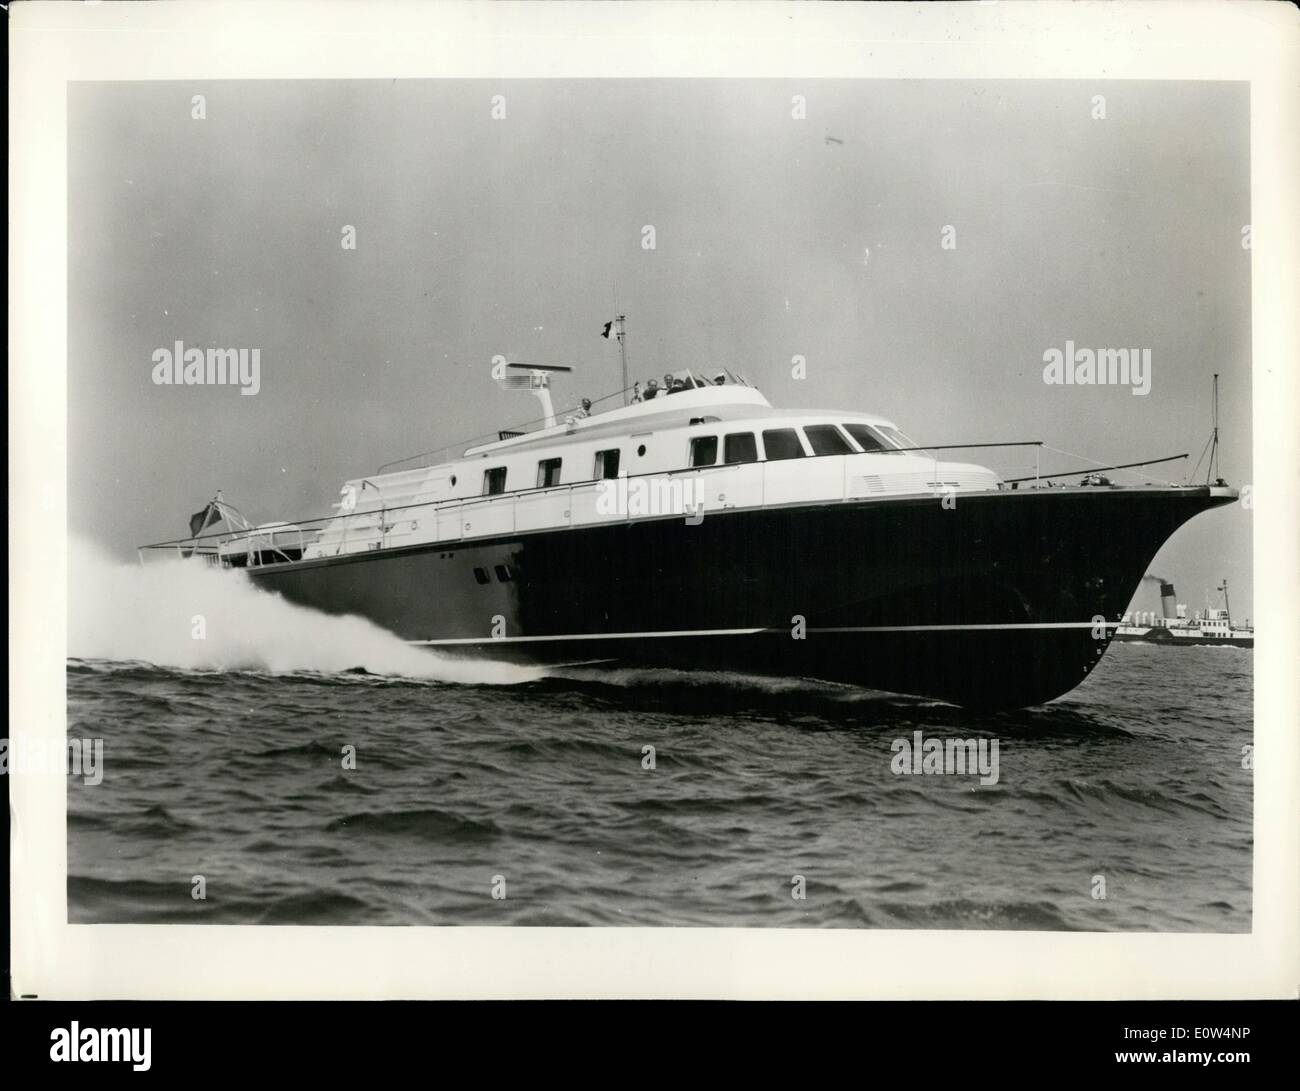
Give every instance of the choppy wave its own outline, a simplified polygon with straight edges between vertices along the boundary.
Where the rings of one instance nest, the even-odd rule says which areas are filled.
[[[129,623],[84,617],[68,672],[69,733],[104,739],[102,785],[68,779],[69,918],[77,923],[408,924],[617,925],[1247,931],[1251,928],[1253,782],[1240,757],[1252,740],[1250,656],[1224,658],[1212,650],[1115,646],[1081,688],[1056,703],[1012,713],[976,714],[931,702],[832,684],[714,672],[567,669],[543,676],[502,668],[512,685],[483,684],[500,676],[475,664],[445,664],[369,628],[296,610],[237,581],[193,569],[156,578],[111,570],[81,574],[114,582],[111,596]],[[1000,779],[986,788],[960,777],[897,776],[890,744],[915,733],[999,742]],[[211,595],[208,644],[195,648],[179,640],[201,595]],[[255,620],[300,645],[295,652],[264,644]],[[191,898],[193,875],[207,880],[206,899]],[[792,877],[806,881],[806,898],[791,898]],[[1092,896],[1097,875],[1106,878],[1106,899]],[[492,896],[498,877],[509,895]]]

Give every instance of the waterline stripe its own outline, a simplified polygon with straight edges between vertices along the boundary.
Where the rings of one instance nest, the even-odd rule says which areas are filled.
[[[428,646],[596,640],[635,639],[710,636],[754,635],[762,633],[787,634],[786,628],[740,628],[663,631],[543,635],[536,636],[456,638],[406,641],[411,644]],[[944,625],[808,627],[806,633],[874,633],[903,632],[1058,630],[1063,629],[1091,629],[1098,626],[1108,629],[1118,629],[1120,622],[1081,622],[960,624]]]
[[[1099,625],[1105,628],[1116,629],[1121,626],[1121,622],[1086,622],[1035,623],[1005,623],[901,626],[877,626],[809,628],[807,632],[902,632],[925,631],[1027,630],[1066,629],[1091,629]]]
[[[545,635],[541,636],[462,638],[416,641],[406,641],[411,644],[428,645],[448,645],[588,640],[705,636],[750,635],[768,631],[784,631],[758,628],[695,630],[669,631]]]

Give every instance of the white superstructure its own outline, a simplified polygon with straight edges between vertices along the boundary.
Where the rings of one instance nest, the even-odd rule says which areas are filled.
[[[939,460],[936,454],[918,450],[887,418],[847,411],[774,409],[759,391],[739,381],[718,385],[703,385],[585,417],[570,417],[551,426],[468,448],[461,458],[430,466],[353,479],[344,484],[336,514],[306,548],[305,559],[378,549],[578,526],[588,523],[673,514],[638,501],[652,486],[683,500],[684,513],[699,517],[718,510],[913,495],[946,497],[965,491],[997,490],[999,475],[983,466]]]

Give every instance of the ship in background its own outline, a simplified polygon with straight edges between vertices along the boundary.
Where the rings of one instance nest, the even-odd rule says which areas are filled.
[[[1254,645],[1254,630],[1248,619],[1245,625],[1234,625],[1231,618],[1226,578],[1218,589],[1223,597],[1223,608],[1207,608],[1189,617],[1186,604],[1177,604],[1173,583],[1162,579],[1160,583],[1161,615],[1157,616],[1154,612],[1137,612],[1125,614],[1114,636],[1115,641],[1184,646],[1224,645],[1251,649]]]

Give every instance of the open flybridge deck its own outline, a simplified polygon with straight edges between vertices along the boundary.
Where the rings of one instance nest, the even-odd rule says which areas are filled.
[[[735,376],[726,385],[703,385],[584,417],[575,417],[465,449],[461,458],[429,466],[355,478],[343,483],[333,517],[250,526],[227,504],[229,531],[209,538],[166,544],[231,567],[256,566],[536,530],[552,530],[620,519],[691,515],[696,518],[718,511],[829,502],[885,496],[946,495],[999,489],[1000,475],[983,466],[941,460],[936,452],[922,450],[884,417],[846,411],[777,409],[757,390]],[[652,479],[671,482],[688,502],[684,511],[662,511],[649,504],[610,504],[610,482],[625,477],[635,496],[636,482]]]

